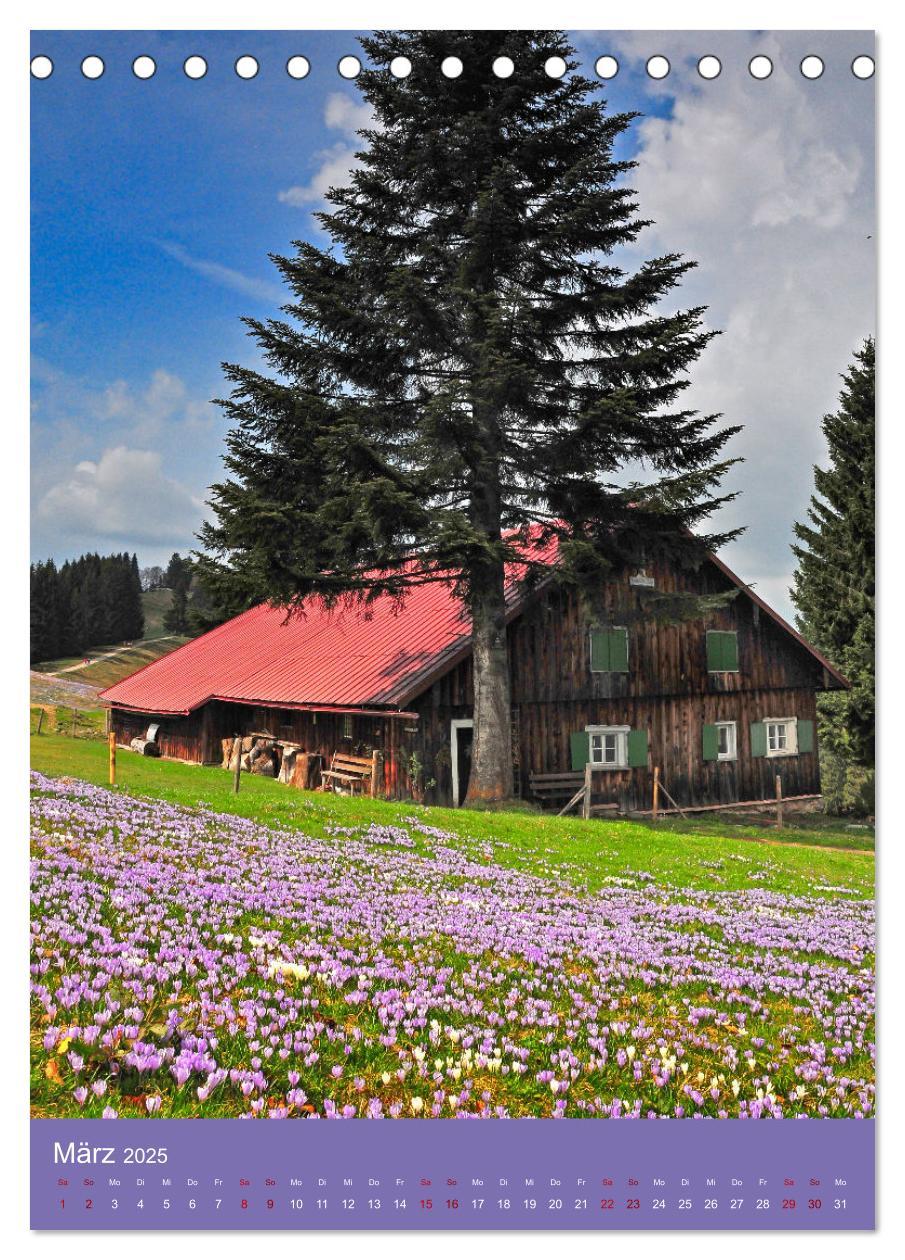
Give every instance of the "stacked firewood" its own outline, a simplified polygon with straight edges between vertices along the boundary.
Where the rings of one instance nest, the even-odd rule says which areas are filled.
[[[277,777],[280,773],[283,759],[282,750],[276,742],[262,737],[247,736],[242,738],[240,748],[241,767],[243,771],[268,777]],[[233,750],[234,739],[225,739],[221,741],[223,755],[222,768],[236,770],[236,755]]]
[[[323,760],[319,754],[309,753],[297,745],[282,743],[260,736],[244,736],[241,741],[241,771],[277,778],[282,783],[298,788],[311,790],[319,787]],[[221,740],[222,754],[222,768],[236,771],[233,737]]]

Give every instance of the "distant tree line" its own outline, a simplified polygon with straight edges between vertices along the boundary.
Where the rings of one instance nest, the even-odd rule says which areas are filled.
[[[91,552],[59,566],[51,559],[31,565],[31,661],[35,662],[76,655],[97,644],[114,644],[141,638],[144,631],[141,579],[136,556],[125,553],[103,556]]]
[[[173,553],[166,568],[145,570],[148,581],[159,585],[150,585],[145,589],[169,589],[172,594],[172,601],[163,618],[164,628],[171,633],[186,635],[197,635],[219,624],[233,614],[232,609],[216,606],[204,583],[196,565],[190,557]]]
[[[140,576],[142,591],[147,592],[154,591],[166,588],[167,583],[166,578],[167,570],[160,566],[155,565],[140,569]]]

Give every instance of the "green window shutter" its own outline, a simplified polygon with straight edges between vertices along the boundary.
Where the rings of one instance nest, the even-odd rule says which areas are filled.
[[[707,654],[707,668],[709,672],[736,672],[738,668],[738,645],[736,632],[708,631],[706,636]]]
[[[798,753],[810,753],[814,751],[814,723],[810,720],[798,720],[797,725],[798,749]]]
[[[629,730],[627,738],[629,766],[633,768],[646,768],[648,760],[648,735],[646,730]]]
[[[609,638],[606,631],[594,629],[590,631],[591,672],[606,672],[610,670]]]
[[[706,724],[703,727],[702,739],[703,755],[703,761],[714,761],[718,759],[718,731],[716,725]]]
[[[628,634],[626,628],[608,628],[604,629],[591,629],[590,636],[591,672],[628,672]]]
[[[623,628],[609,630],[609,669],[613,672],[628,672],[628,631]]]
[[[753,722],[750,726],[751,750],[752,757],[765,757],[767,753],[767,744],[766,725],[762,722]]]
[[[734,672],[738,670],[738,638],[736,632],[726,632],[722,634],[723,645],[722,650],[722,670]]]
[[[590,738],[588,732],[584,731],[570,733],[571,770],[576,771],[584,771],[587,764],[590,760]]]

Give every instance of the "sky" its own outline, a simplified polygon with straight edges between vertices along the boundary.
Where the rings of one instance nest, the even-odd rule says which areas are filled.
[[[328,244],[313,217],[329,186],[344,183],[367,115],[354,84],[337,73],[338,58],[359,52],[354,32],[35,32],[31,52],[52,58],[53,75],[32,82],[32,558],[61,560],[88,550],[137,552],[141,565],[164,563],[173,551],[189,551],[206,510],[207,487],[220,477],[226,422],[212,400],[224,393],[221,362],[258,363],[240,316],[273,316],[286,298],[268,254],[290,252],[295,239]],[[691,371],[690,404],[743,428],[728,452],[742,460],[725,484],[740,495],[713,523],[720,528],[746,527],[723,558],[785,617],[791,617],[792,525],[806,514],[815,465],[826,458],[819,421],[836,406],[841,376],[865,337],[875,332],[874,82],[851,74],[853,57],[874,54],[872,32],[586,32],[570,35],[586,75],[602,53],[617,57],[620,72],[600,88],[611,110],[640,113],[616,153],[638,162],[625,181],[637,191],[641,217],[654,221],[619,261],[627,267],[668,251],[697,261],[673,304],[707,306],[706,326],[720,331]],[[300,53],[312,64],[308,77],[295,81],[284,70],[289,57]],[[772,58],[773,74],[759,82],[746,69],[754,54]],[[191,81],[181,66],[194,53],[208,60],[207,76]],[[704,53],[720,57],[718,78],[702,80],[695,66]],[[130,69],[137,55],[153,56],[158,72],[143,82]],[[89,53],[104,58],[104,76],[86,80],[79,65]],[[247,53],[261,64],[255,79],[239,79],[233,63]],[[669,58],[670,74],[656,81],[644,69],[654,53]],[[814,53],[826,63],[821,78],[802,76],[799,61]]]

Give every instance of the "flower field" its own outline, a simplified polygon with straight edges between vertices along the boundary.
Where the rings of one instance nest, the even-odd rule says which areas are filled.
[[[873,904],[863,878],[830,883],[817,866],[802,887],[803,851],[794,853],[794,880],[774,847],[716,840],[695,860],[701,877],[677,879],[636,866],[590,881],[579,859],[541,850],[526,864],[503,839],[444,831],[423,808],[343,824],[314,801],[310,827],[266,826],[258,820],[134,797],[73,780],[32,775],[33,1111],[38,1116],[471,1117],[863,1117],[873,1115]],[[682,836],[657,839],[682,853]]]

